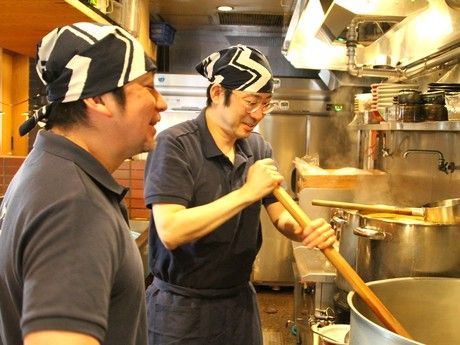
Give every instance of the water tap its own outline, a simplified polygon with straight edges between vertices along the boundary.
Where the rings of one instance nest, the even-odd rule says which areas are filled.
[[[441,151],[435,150],[434,150],[412,149],[407,149],[403,154],[403,158],[408,158],[406,157],[410,154],[417,153],[422,153],[435,154],[439,155],[437,169],[447,174],[452,173],[456,170],[460,168],[460,166],[456,166],[454,162],[446,162],[443,155]]]

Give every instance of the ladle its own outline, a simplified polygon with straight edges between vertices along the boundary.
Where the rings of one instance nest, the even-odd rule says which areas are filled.
[[[409,339],[413,339],[405,329],[384,305],[374,293],[364,282],[343,257],[340,253],[338,253],[332,246],[321,250],[326,257],[336,268],[349,283],[355,291],[389,330],[394,332]],[[274,189],[273,193],[278,200],[301,226],[304,227],[311,221],[300,207],[281,186],[279,186]]]
[[[333,207],[347,209],[371,212],[383,212],[395,214],[418,216],[423,217],[424,220],[429,222],[443,224],[456,224],[460,222],[460,198],[448,199],[428,204],[421,208],[409,207],[399,207],[388,205],[375,205],[337,201],[324,200],[314,199],[311,201],[312,205],[319,206]]]

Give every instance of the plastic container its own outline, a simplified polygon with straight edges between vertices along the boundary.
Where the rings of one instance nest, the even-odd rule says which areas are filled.
[[[448,114],[447,110],[445,106],[441,104],[423,104],[424,115],[426,121],[447,121],[448,119]]]
[[[398,103],[401,104],[421,104],[422,102],[422,96],[420,91],[411,89],[402,89],[404,90],[400,90],[397,97],[398,97]]]
[[[436,104],[445,105],[445,93],[442,91],[437,91],[433,92],[429,92],[422,94],[422,97],[423,103],[428,104]]]
[[[446,106],[448,113],[448,119],[451,120],[460,120],[460,93],[455,92],[457,93],[446,93],[445,98]]]
[[[424,112],[421,104],[398,104],[397,107],[397,117],[399,122],[423,122],[425,119]]]
[[[333,324],[323,327],[319,327],[315,329],[312,328],[313,332],[318,334],[321,339],[321,345],[345,345],[349,344],[345,340],[347,334],[350,330],[350,325],[346,324]]]
[[[158,45],[164,46],[168,46],[173,43],[176,30],[169,24],[165,22],[150,22],[150,36],[151,40],[155,42]]]

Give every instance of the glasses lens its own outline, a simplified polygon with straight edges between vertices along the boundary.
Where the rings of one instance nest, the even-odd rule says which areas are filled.
[[[275,102],[271,102],[269,103],[263,107],[263,113],[266,114],[267,114],[274,110],[276,104]]]

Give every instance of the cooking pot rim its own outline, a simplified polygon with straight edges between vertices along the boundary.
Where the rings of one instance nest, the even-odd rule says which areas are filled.
[[[400,219],[392,218],[378,217],[372,216],[375,214],[380,214],[376,212],[376,213],[363,214],[359,213],[359,217],[368,221],[375,222],[379,224],[385,225],[396,224],[399,226],[417,227],[434,228],[441,228],[445,229],[446,227],[450,228],[451,227],[458,227],[459,225],[458,223],[438,222],[431,221],[420,219],[415,219],[411,220],[410,218]],[[405,217],[402,214],[401,217]],[[443,208],[442,206],[438,208]]]
[[[409,218],[401,219],[393,218],[389,218],[373,216],[374,215],[384,213],[382,212],[377,212],[373,213],[365,214],[359,213],[358,215],[363,219],[369,220],[372,221],[382,222],[385,224],[393,224],[412,226],[416,225],[417,226],[439,226],[440,224],[433,223],[427,222],[422,219],[415,219],[411,220],[408,215],[407,217]],[[404,217],[404,214],[399,216]],[[396,217],[399,214],[395,214]]]
[[[377,327],[377,329],[386,333],[389,332],[393,336],[399,339],[407,341],[408,339],[381,326],[377,324],[370,320],[358,311],[356,307],[353,304],[353,298],[356,293],[355,291],[350,291],[347,296],[347,303],[353,313],[357,314],[360,318],[363,321],[369,326],[373,327]],[[435,280],[439,281],[446,280],[456,280],[460,281],[460,278],[442,277],[402,277],[398,278],[394,278],[378,280],[364,283],[369,286],[376,285],[382,285],[390,284],[397,281],[404,281],[425,280],[423,281],[431,280]],[[427,344],[421,343],[411,339],[411,341],[418,345],[425,345]],[[353,332],[352,328],[350,332]]]
[[[423,207],[428,208],[433,208],[435,207],[440,208],[444,207],[455,206],[460,204],[460,198],[453,198],[451,199],[446,199],[433,202],[423,205]]]

